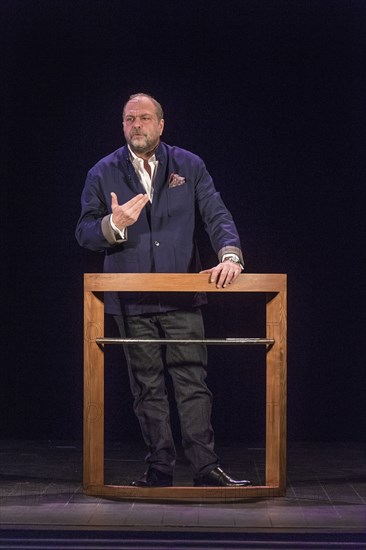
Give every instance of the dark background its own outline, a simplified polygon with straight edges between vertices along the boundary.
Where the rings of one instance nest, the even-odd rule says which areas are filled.
[[[288,433],[290,440],[349,441],[364,438],[364,274],[365,264],[363,203],[365,182],[366,3],[362,1],[320,0],[133,1],[1,0],[1,108],[2,112],[1,251],[2,302],[1,435],[12,438],[81,439],[82,430],[82,273],[101,270],[102,257],[79,248],[73,236],[80,209],[80,197],[87,170],[101,158],[122,145],[121,110],[128,95],[141,90],[152,94],[163,104],[166,122],[165,141],[188,149],[202,156],[237,224],[243,242],[247,273],[287,273],[289,338]],[[210,349],[210,386],[215,395],[214,419],[218,440],[262,440],[264,433],[264,350]],[[113,440],[140,437],[133,417],[125,368],[118,349],[107,349],[107,438]],[[208,335],[234,336],[242,323],[241,336],[261,336],[264,330],[263,298],[251,297],[241,305],[228,297],[226,303],[213,301],[206,314]],[[205,237],[201,238],[203,263],[208,268],[216,261]],[[114,327],[108,320],[107,329],[112,335]]]

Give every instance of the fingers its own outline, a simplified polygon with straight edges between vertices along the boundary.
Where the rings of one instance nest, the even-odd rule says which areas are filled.
[[[111,206],[112,212],[117,206],[118,208],[118,200],[117,195],[113,192],[111,192]]]
[[[148,199],[147,195],[145,194],[138,194],[128,201],[122,205],[125,209],[128,209],[135,206],[135,205],[139,205],[142,204],[141,208],[147,203]],[[118,203],[118,199],[116,193],[112,192],[111,193],[111,205],[112,211],[119,206],[120,206]]]
[[[148,201],[149,200],[147,194],[139,194],[134,197],[125,203],[124,202],[123,208],[124,206],[125,210],[136,208],[138,209],[138,208],[142,209]]]
[[[136,222],[142,210],[148,201],[148,195],[140,195],[135,197],[120,207],[122,215],[126,218],[128,225]]]
[[[113,221],[116,226],[120,228],[124,228],[129,226],[136,222],[142,210],[148,201],[148,196],[145,194],[139,194],[135,196],[124,204],[119,205],[117,195],[113,192],[111,192],[111,207],[113,215]]]
[[[215,268],[213,268],[201,271],[201,273],[210,273],[210,283],[216,283],[216,288],[224,288],[228,285],[233,283],[238,277],[241,272],[241,268],[239,265],[229,261],[218,264]]]
[[[145,206],[149,199],[147,194],[141,194],[136,196],[132,199],[123,205],[126,211],[129,210],[140,213],[143,207]]]

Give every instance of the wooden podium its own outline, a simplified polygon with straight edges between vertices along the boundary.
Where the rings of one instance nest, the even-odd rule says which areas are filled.
[[[122,499],[154,501],[188,501],[193,502],[212,501],[236,501],[249,498],[283,496],[286,490],[286,306],[286,274],[242,274],[235,283],[224,289],[217,289],[215,285],[210,283],[208,274],[84,274],[84,465],[83,480],[84,494]],[[104,485],[104,345],[108,343],[109,338],[104,338],[104,308],[103,295],[105,291],[187,292],[266,293],[266,339],[245,339],[247,344],[265,344],[267,349],[266,358],[266,452],[265,485],[242,487],[190,487],[140,488],[128,486]]]

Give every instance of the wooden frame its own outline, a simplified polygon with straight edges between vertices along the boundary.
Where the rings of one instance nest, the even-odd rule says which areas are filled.
[[[248,498],[283,496],[286,490],[286,331],[286,274],[242,274],[234,284],[224,289],[217,289],[215,285],[209,283],[207,274],[84,274],[84,465],[83,480],[84,492],[89,495],[132,500],[177,501],[199,502],[204,501],[236,501]],[[216,292],[247,292],[266,293],[266,337],[275,341],[266,351],[266,480],[264,486],[252,486],[235,488],[217,487],[189,487],[143,488],[109,485],[104,484],[104,350],[95,340],[104,336],[104,308],[103,291]]]

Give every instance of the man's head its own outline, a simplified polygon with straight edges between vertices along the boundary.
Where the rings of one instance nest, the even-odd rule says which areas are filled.
[[[152,96],[142,93],[131,95],[123,110],[123,128],[126,141],[135,154],[144,158],[149,158],[159,143],[164,126],[163,111],[161,106]]]

